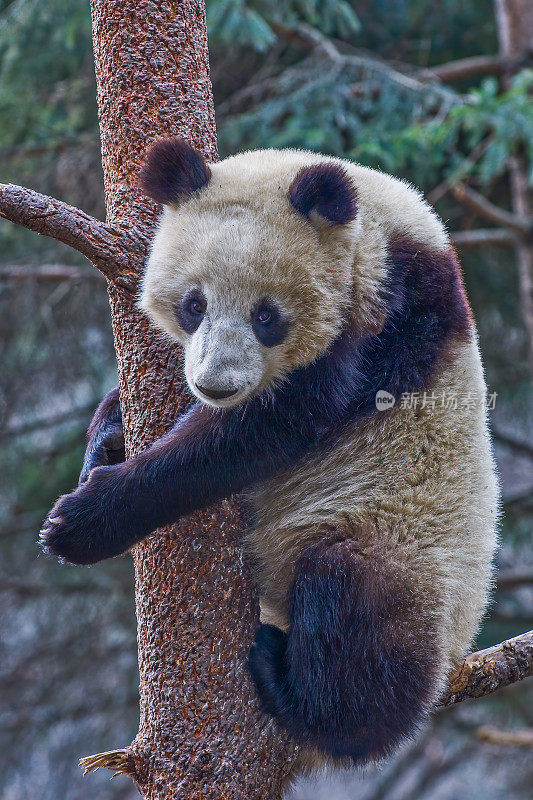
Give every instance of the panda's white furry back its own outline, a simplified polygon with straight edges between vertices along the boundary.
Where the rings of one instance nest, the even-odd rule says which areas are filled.
[[[154,242],[143,291],[143,306],[161,328],[183,340],[167,298],[179,297],[182,285],[208,283],[217,303],[244,307],[252,296],[270,298],[287,321],[288,328],[267,354],[259,391],[283,391],[285,381],[296,383],[310,368],[319,394],[324,354],[339,361],[337,372],[328,372],[326,394],[333,396],[354,380],[358,386],[351,413],[296,463],[245,491],[251,520],[246,542],[254,559],[260,596],[262,626],[251,651],[251,669],[264,709],[308,748],[310,757],[325,756],[356,761],[381,757],[414,732],[442,690],[448,669],[470,646],[487,601],[496,536],[498,492],[484,409],[485,387],[476,334],[456,258],[443,224],[414,188],[389,176],[351,163],[306,152],[266,150],[240,154],[212,166],[210,181],[190,198],[167,206]],[[225,329],[224,359],[235,347],[235,363],[247,360],[246,348]],[[376,408],[377,392],[392,394],[394,405]],[[223,369],[215,358],[208,372],[211,384]],[[297,414],[291,422],[296,437],[307,421]],[[187,367],[189,384],[198,386],[192,363]],[[268,440],[256,444],[268,457]]]
[[[160,329],[183,344],[187,383],[199,402],[178,421],[173,431],[140,456],[98,475],[57,506],[44,533],[49,550],[82,564],[123,551],[156,527],[237,491],[243,494],[250,521],[245,543],[253,561],[260,595],[261,622],[248,662],[262,707],[303,746],[307,762],[325,759],[356,763],[381,758],[416,731],[442,691],[449,668],[470,646],[487,602],[498,515],[498,491],[486,422],[485,387],[475,330],[455,254],[442,223],[414,188],[389,176],[348,162],[307,152],[266,150],[241,154],[209,166],[181,139],[155,143],[141,177],[146,192],[165,205],[142,286],[141,306]],[[92,468],[97,434],[90,441],[87,469]],[[104,514],[100,505],[124,497]]]

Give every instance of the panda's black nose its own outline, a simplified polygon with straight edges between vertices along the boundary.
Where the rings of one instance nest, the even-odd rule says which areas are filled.
[[[219,390],[212,388],[205,387],[196,383],[195,384],[196,388],[204,395],[209,398],[215,400],[227,399],[237,393],[238,389],[226,390]]]

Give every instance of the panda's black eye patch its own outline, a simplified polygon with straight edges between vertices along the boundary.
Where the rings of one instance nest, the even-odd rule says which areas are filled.
[[[203,320],[207,307],[207,302],[202,292],[198,289],[193,289],[185,294],[181,301],[175,305],[175,314],[178,322],[184,331],[191,334],[195,332]]]
[[[285,338],[287,334],[289,326],[289,320],[283,314],[274,302],[267,298],[265,298],[257,302],[252,310],[251,315],[252,328],[258,340],[266,347],[271,347],[280,344]]]

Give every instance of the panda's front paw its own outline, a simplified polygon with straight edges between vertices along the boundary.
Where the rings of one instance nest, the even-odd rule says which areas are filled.
[[[73,492],[59,498],[47,518],[40,533],[41,542],[45,552],[55,555],[65,562],[76,564],[90,564],[123,552],[132,544],[130,540],[132,529],[131,506],[122,495],[120,479],[116,472],[117,467],[96,467],[86,482]]]

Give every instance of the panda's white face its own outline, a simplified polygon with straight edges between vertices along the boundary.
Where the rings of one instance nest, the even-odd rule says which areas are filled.
[[[190,389],[199,399],[215,407],[226,408],[239,404],[273,384],[279,376],[280,351],[290,330],[290,314],[273,298],[249,296],[243,299],[243,291],[231,293],[205,281],[203,285],[192,286],[175,305],[175,316],[185,335],[182,340],[184,346],[185,374]]]
[[[308,281],[302,268],[292,277],[287,267],[294,263],[289,246],[279,234],[258,223],[257,216],[242,208],[223,213],[188,208],[180,210],[165,209],[144,279],[141,305],[158,327],[183,345],[186,380],[192,393],[202,401],[218,408],[227,408],[237,405],[279,383],[289,370],[314,357],[316,348],[323,349],[323,343],[317,344],[316,308],[323,309],[323,294]],[[329,322],[327,335],[335,335]]]
[[[183,196],[166,204],[166,191],[161,195],[156,186],[168,186],[169,158],[156,158],[148,173],[149,188],[156,188],[151,195],[165,202],[142,284],[141,307],[157,326],[184,346],[186,378],[192,393],[202,401],[218,408],[230,408],[279,385],[292,370],[309,364],[328,349],[342,327],[349,307],[353,306],[353,232],[355,208],[354,189],[343,168],[326,163],[315,184],[316,157],[311,154],[270,151],[264,154],[248,153],[210,166],[210,181],[204,171],[202,188],[190,193],[183,183],[184,175],[194,188],[195,172],[188,173],[181,160],[183,145],[177,145],[177,163],[173,166],[173,148],[170,144],[170,171],[175,168]],[[334,185],[328,196],[333,216],[348,207],[348,220],[342,225],[308,211],[315,204],[321,179]],[[188,160],[200,158],[185,150]],[[296,180],[309,165],[310,173]]]

